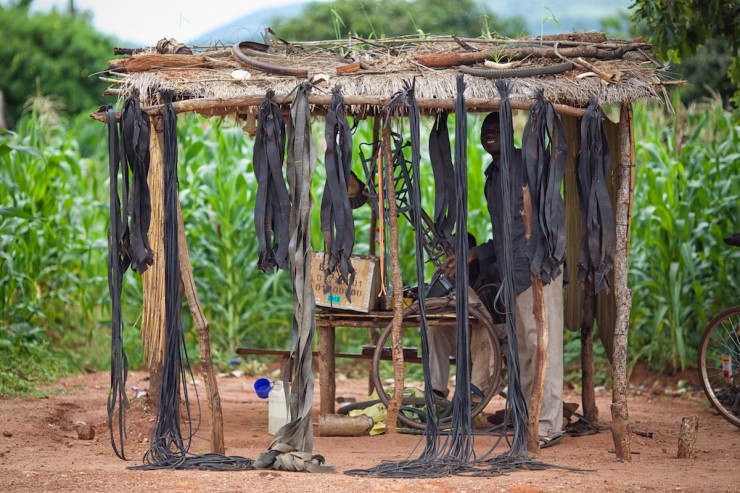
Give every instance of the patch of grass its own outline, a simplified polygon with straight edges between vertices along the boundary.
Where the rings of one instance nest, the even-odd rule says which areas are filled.
[[[52,383],[62,376],[72,374],[74,370],[63,355],[55,354],[41,348],[36,348],[14,354],[10,352],[0,351],[0,397],[41,397],[49,394],[47,392],[38,390],[38,386]]]

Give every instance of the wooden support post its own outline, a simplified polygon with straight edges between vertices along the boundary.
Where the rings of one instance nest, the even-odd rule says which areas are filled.
[[[181,275],[181,283],[187,298],[191,314],[198,332],[199,339],[201,368],[206,390],[209,416],[211,451],[217,454],[225,455],[223,424],[223,417],[219,392],[211,355],[210,334],[210,326],[203,313],[201,305],[196,289],[185,233],[185,227],[181,207],[178,199],[178,238],[179,264]]]
[[[143,294],[143,308],[141,334],[144,357],[148,364],[150,373],[149,392],[152,403],[157,406],[161,386],[164,346],[165,317],[164,228],[164,190],[163,167],[163,126],[162,117],[150,117],[150,165],[147,179],[151,200],[151,217],[148,237],[153,253],[153,264],[142,274]]]
[[[320,404],[320,414],[333,414],[336,393],[335,386],[335,329],[331,326],[319,326],[319,345],[318,349],[319,369],[319,385],[321,393]]]
[[[547,365],[547,358],[549,342],[549,327],[544,305],[543,288],[541,277],[531,276],[532,282],[533,312],[537,334],[537,342],[535,354],[535,364],[530,398],[529,419],[528,451],[535,454],[539,452],[539,421],[543,399],[545,374]]]
[[[539,440],[539,421],[544,391],[544,386],[549,340],[549,327],[545,311],[542,278],[531,274],[532,292],[532,308],[537,334],[537,341],[534,362],[535,362],[530,399],[529,414],[529,433],[527,439],[527,448],[530,453],[536,454],[540,451]],[[531,197],[529,187],[525,186],[523,192],[523,199],[524,205],[522,214],[525,230],[525,237],[528,245],[531,236],[532,226],[532,212]]]
[[[369,255],[376,256],[376,244],[377,238],[376,233],[378,217],[376,208],[371,208],[369,239]],[[376,156],[380,143],[380,134],[381,118],[377,116],[373,118],[373,138],[371,159]],[[372,394],[374,390],[374,375],[375,369],[371,363],[368,375],[368,395]],[[379,342],[379,332],[377,328],[368,328],[368,332],[370,339],[372,345],[376,346]],[[370,181],[373,177],[366,177]]]
[[[630,211],[632,198],[632,174],[634,170],[634,162],[631,129],[632,125],[631,108],[628,104],[622,104],[619,126],[619,139],[620,159],[617,171],[619,183],[616,212],[616,251],[614,261],[614,289],[616,301],[616,318],[614,336],[614,354],[612,368],[613,382],[611,411],[612,417],[612,437],[614,442],[617,458],[627,461],[631,461],[631,437],[627,401],[627,353],[629,322],[631,303],[631,291],[627,285]]]
[[[682,418],[679,434],[677,456],[677,458],[690,459],[696,458],[696,443],[698,427],[698,416],[694,414],[694,416]]]
[[[405,378],[404,371],[403,346],[401,336],[401,331],[403,320],[403,290],[398,251],[398,215],[396,203],[395,188],[393,169],[390,146],[392,141],[390,133],[390,127],[385,127],[383,134],[383,145],[382,150],[385,156],[386,185],[389,214],[390,258],[393,304],[392,335],[392,353],[394,372],[394,383],[395,393],[389,401],[388,413],[386,420],[386,432],[395,434],[397,430],[397,417],[402,403]]]
[[[598,411],[595,400],[595,374],[593,344],[593,324],[595,313],[595,298],[593,294],[593,286],[586,287],[583,299],[583,312],[580,329],[581,333],[581,359],[582,381],[582,397],[583,415],[588,422],[595,423],[598,419]]]

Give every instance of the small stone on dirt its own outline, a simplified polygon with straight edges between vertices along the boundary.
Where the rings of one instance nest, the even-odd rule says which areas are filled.
[[[77,430],[78,439],[83,440],[92,440],[95,436],[95,428],[91,425],[86,424],[79,427]]]
[[[3,432],[3,436],[8,438],[13,436],[13,433],[9,431],[5,430]]]

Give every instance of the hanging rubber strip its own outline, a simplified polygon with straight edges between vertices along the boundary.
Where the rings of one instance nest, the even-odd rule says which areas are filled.
[[[326,117],[325,134],[326,149],[325,153],[326,179],[321,206],[321,227],[327,254],[324,259],[324,271],[327,277],[337,272],[338,283],[347,283],[346,298],[351,302],[351,287],[354,281],[355,271],[351,263],[350,257],[354,246],[355,234],[351,203],[347,193],[351,170],[352,146],[352,137],[344,109],[344,103],[339,88],[334,88]],[[325,287],[325,293],[329,293],[328,283]]]
[[[578,263],[579,279],[586,287],[593,285],[594,294],[609,288],[607,274],[613,265],[616,248],[616,224],[606,180],[609,173],[611,157],[607,139],[603,124],[603,115],[595,98],[591,98],[581,122],[581,146],[577,163],[577,182],[583,227],[581,247]]]
[[[141,275],[153,262],[153,253],[148,238],[151,214],[151,201],[147,179],[149,168],[149,150],[150,130],[149,117],[141,108],[138,90],[134,90],[130,96],[125,100],[121,114],[121,153],[132,175],[132,183],[124,207],[129,227],[128,243],[126,248],[131,261],[131,269]],[[124,169],[126,177],[124,183],[128,182],[127,176],[128,172]]]
[[[257,121],[258,125],[255,140],[253,161],[254,169],[258,185],[255,202],[254,217],[259,249],[258,267],[265,272],[273,272],[275,268],[288,269],[287,261],[289,236],[290,201],[282,172],[285,148],[285,128],[279,106],[273,100],[274,92],[270,90],[258,110]]]
[[[444,452],[446,457],[458,460],[466,464],[475,459],[473,430],[471,415],[471,358],[468,295],[469,276],[467,254],[469,248],[467,230],[467,155],[466,151],[467,141],[467,111],[464,96],[465,86],[464,77],[461,73],[456,79],[457,91],[455,110],[455,151],[454,186],[456,201],[456,213],[455,258],[456,274],[455,278],[456,290],[456,335],[457,339],[455,389],[451,431]]]
[[[506,311],[506,324],[508,340],[507,356],[508,394],[506,414],[511,417],[514,434],[509,450],[502,455],[512,457],[527,457],[528,412],[519,381],[517,342],[516,337],[516,300],[514,284],[514,271],[513,232],[514,214],[519,214],[514,201],[516,182],[514,175],[518,171],[513,169],[514,155],[512,112],[509,97],[511,90],[511,82],[497,79],[496,86],[501,98],[500,115],[500,138],[501,146],[499,167],[501,173],[498,193],[502,200],[498,203],[488,203],[489,211],[496,206],[502,209],[502,214],[491,214],[492,218],[501,217],[500,223],[493,224],[497,260],[500,262],[500,270],[502,277],[502,298]]]
[[[384,124],[386,130],[391,126],[393,113],[403,114],[404,110],[408,109],[411,156],[411,174],[407,172],[402,151],[403,144],[402,129],[397,134],[392,162],[386,164],[395,168],[400,167],[405,176],[396,182],[404,182],[409,195],[412,225],[414,229],[416,270],[418,286],[424,286],[424,251],[422,235],[422,225],[420,180],[420,115],[418,105],[416,101],[413,83],[404,80],[404,89],[394,94],[386,107],[387,117]],[[428,329],[425,303],[425,289],[418,289],[419,327],[421,339],[422,367],[424,378],[424,394],[426,409],[435,409],[434,395],[431,383],[431,374],[429,366],[429,345],[427,333]],[[428,419],[425,428],[425,447],[418,460],[432,459],[439,456],[437,451],[439,436],[438,425],[436,419]],[[392,145],[389,141],[384,145]]]
[[[434,178],[435,188],[434,226],[441,242],[446,243],[441,247],[447,251],[452,241],[452,233],[455,224],[457,204],[456,200],[455,177],[455,168],[452,163],[449,136],[447,125],[448,114],[444,112],[437,116],[429,136],[429,154]]]
[[[311,347],[315,331],[315,307],[311,281],[310,213],[312,205],[311,186],[315,163],[315,153],[311,133],[310,110],[308,95],[311,85],[305,82],[297,88],[290,110],[287,170],[287,176],[291,199],[289,258],[293,289],[294,312],[291,353],[295,359],[293,380],[286,374],[283,381],[290,412],[290,421],[277,431],[267,451],[262,454],[255,463],[255,468],[268,468],[291,471],[334,472],[333,466],[324,465],[324,457],[312,454],[313,440],[311,420],[314,387]]]
[[[523,134],[522,145],[523,162],[526,169],[526,181],[530,192],[532,211],[532,230],[529,245],[531,262],[529,272],[542,279],[543,284],[547,284],[561,273],[561,266],[565,259],[566,238],[565,219],[565,204],[560,192],[567,161],[568,147],[564,128],[551,103],[546,100],[542,91],[538,91],[537,100],[533,106]]]
[[[175,94],[171,91],[160,91],[164,106],[163,120],[164,126],[163,171],[164,201],[164,232],[163,236],[165,299],[165,340],[160,394],[158,398],[157,412],[150,442],[150,446],[144,457],[144,463],[149,466],[167,468],[179,463],[185,459],[190,446],[190,438],[192,434],[190,411],[186,381],[186,369],[190,366],[183,364],[182,355],[186,353],[180,314],[181,309],[177,206],[179,200],[177,177],[177,127],[176,116],[172,101]],[[183,400],[186,414],[186,425],[190,432],[184,438],[180,427],[181,395]]]
[[[110,222],[108,230],[108,287],[112,305],[111,318],[111,383],[107,401],[108,423],[113,451],[120,458],[126,460],[124,449],[124,439],[126,434],[125,417],[129,404],[126,392],[126,385],[128,370],[128,361],[123,347],[122,336],[123,326],[121,301],[123,276],[128,266],[128,259],[122,246],[126,232],[126,228],[118,192],[118,178],[121,161],[118,128],[115,111],[108,105],[107,111],[110,185]],[[114,421],[118,429],[114,432]]]

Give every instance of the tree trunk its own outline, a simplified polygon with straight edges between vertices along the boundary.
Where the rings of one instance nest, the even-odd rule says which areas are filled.
[[[694,414],[694,416],[682,418],[679,434],[678,445],[677,458],[692,459],[696,458],[696,445],[698,426],[698,416]]]
[[[616,318],[614,336],[614,355],[612,367],[613,382],[611,411],[612,415],[612,435],[617,457],[622,460],[631,461],[631,438],[627,400],[627,352],[629,321],[631,305],[631,293],[627,283],[629,236],[629,213],[631,209],[632,191],[631,185],[634,166],[631,130],[631,107],[627,104],[622,104],[619,127],[620,161],[618,171],[619,186],[617,195],[616,222],[616,235],[617,243],[614,261],[614,287],[616,302]]]
[[[398,253],[398,216],[397,212],[393,171],[393,163],[391,157],[390,146],[391,142],[390,127],[384,130],[383,144],[382,148],[385,156],[386,185],[389,214],[390,262],[393,303],[392,336],[392,355],[394,371],[394,384],[395,390],[394,394],[389,400],[388,412],[386,420],[386,433],[393,433],[397,431],[396,422],[403,398],[404,380],[403,354],[401,332],[403,317],[403,288]]]

